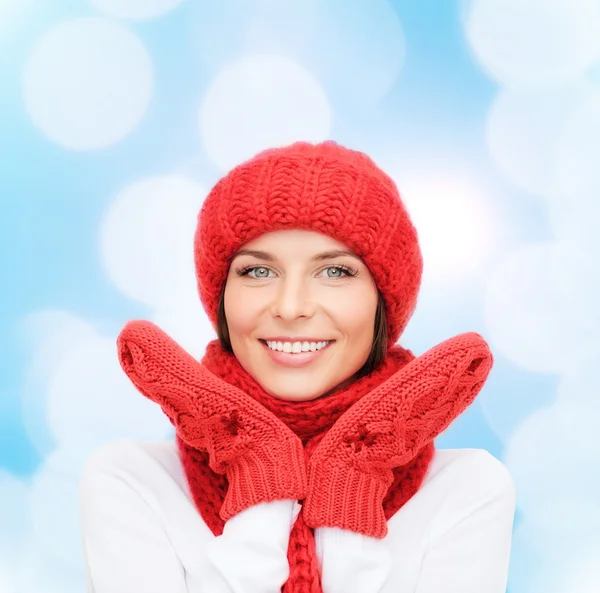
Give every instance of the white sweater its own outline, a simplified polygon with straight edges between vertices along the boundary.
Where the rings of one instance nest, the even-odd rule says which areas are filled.
[[[221,536],[214,536],[194,506],[174,441],[139,443],[121,439],[96,451],[87,462],[80,480],[80,509],[89,593],[278,593],[289,574],[287,550],[290,529],[300,508],[296,501],[282,500],[252,506],[228,521]],[[336,528],[317,528],[315,537],[324,593],[505,593],[515,505],[514,484],[505,466],[485,450],[475,449],[437,450],[421,488],[388,522],[388,535],[380,540]]]

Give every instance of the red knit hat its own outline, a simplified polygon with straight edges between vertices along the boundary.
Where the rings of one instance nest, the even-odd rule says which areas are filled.
[[[415,310],[422,273],[422,257],[416,232],[394,182],[366,154],[345,148],[331,140],[317,144],[298,142],[286,147],[267,150],[234,168],[215,185],[205,200],[199,215],[194,247],[198,286],[201,301],[216,332],[218,303],[225,283],[231,259],[243,245],[263,234],[279,230],[301,229],[322,233],[344,244],[361,257],[369,269],[385,301],[387,320],[388,351],[397,341]]]

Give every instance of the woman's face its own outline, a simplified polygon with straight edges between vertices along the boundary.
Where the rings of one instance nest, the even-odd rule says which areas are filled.
[[[317,259],[320,254],[334,250],[349,250],[345,245],[317,232],[298,230],[285,230],[265,234],[245,244],[233,258],[227,277],[224,298],[224,306],[233,352],[243,368],[270,394],[283,400],[294,401],[311,400],[347,385],[368,359],[374,336],[374,322],[378,299],[377,287],[367,267],[360,258],[347,255]],[[301,367],[286,366],[275,362],[264,344],[259,340],[279,336],[305,336],[321,340],[335,340],[311,362]],[[242,250],[262,251],[264,255],[241,254]],[[335,266],[347,267],[351,275]]]

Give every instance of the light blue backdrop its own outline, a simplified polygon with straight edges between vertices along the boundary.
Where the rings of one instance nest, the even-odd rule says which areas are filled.
[[[161,439],[171,434],[167,419],[128,384],[116,362],[114,340],[123,323],[132,318],[153,319],[196,356],[214,336],[195,293],[191,244],[195,216],[208,190],[229,167],[264,148],[301,139],[332,139],[368,153],[395,179],[418,228],[425,257],[425,274],[419,307],[401,343],[418,353],[459,332],[477,330],[489,340],[497,360],[492,374],[477,402],[436,441],[439,448],[483,447],[505,463],[514,477],[518,500],[509,583],[510,593],[597,593],[600,589],[600,446],[596,438],[600,424],[599,382],[600,275],[597,263],[600,180],[600,0],[411,1],[359,0],[221,0],[209,3],[196,0],[4,0],[0,2],[0,256],[2,291],[0,320],[0,592],[83,593],[84,582],[77,516],[77,474],[91,450],[114,438]]]

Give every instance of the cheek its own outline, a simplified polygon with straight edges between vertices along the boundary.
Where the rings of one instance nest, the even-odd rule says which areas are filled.
[[[258,307],[247,296],[243,297],[241,291],[226,291],[224,301],[225,315],[230,333],[248,333],[254,331],[256,326],[256,320],[259,314]]]
[[[336,326],[342,331],[351,337],[352,335],[359,336],[370,332],[372,333],[376,308],[376,303],[372,305],[365,299],[356,298],[348,300],[339,300],[332,310]]]

